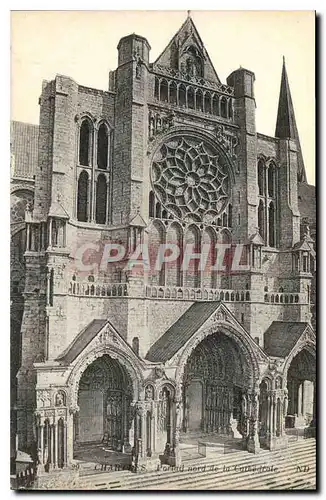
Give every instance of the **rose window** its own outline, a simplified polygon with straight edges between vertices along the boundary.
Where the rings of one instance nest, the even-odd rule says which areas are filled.
[[[167,210],[171,214],[183,220],[201,221],[211,223],[224,211],[229,200],[230,192],[230,185],[227,160],[223,154],[218,154],[207,144],[197,139],[188,137],[180,137],[163,144],[154,157],[152,168],[152,182],[156,197]]]
[[[33,195],[24,191],[20,191],[11,196],[11,211],[10,215],[11,217],[11,222],[18,222],[25,221],[25,212],[27,204],[33,205]]]

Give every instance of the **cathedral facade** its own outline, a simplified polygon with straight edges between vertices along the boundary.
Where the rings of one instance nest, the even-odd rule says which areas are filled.
[[[12,135],[12,339],[13,409],[12,424],[20,450],[37,450],[40,471],[73,467],[78,453],[90,443],[100,443],[143,464],[157,459],[171,465],[181,464],[184,436],[213,436],[239,440],[248,452],[287,447],[287,426],[315,426],[316,346],[313,315],[315,258],[312,211],[306,211],[308,194],[314,196],[314,188],[307,183],[285,63],[283,67],[275,138],[257,133],[255,122],[254,72],[239,67],[222,84],[190,16],[156,61],[150,63],[150,45],[144,37],[133,34],[122,38],[118,45],[118,67],[110,74],[108,91],[84,87],[65,75],[42,83],[39,127],[14,123]],[[31,165],[24,165],[28,145]],[[203,248],[207,249],[203,266]],[[134,262],[142,254],[146,259]]]

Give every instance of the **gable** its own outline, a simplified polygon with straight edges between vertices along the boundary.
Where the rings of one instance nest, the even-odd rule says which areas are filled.
[[[254,346],[258,356],[262,359],[266,357],[262,350],[246,332],[233,315],[222,302],[215,301],[209,301],[205,302],[195,302],[189,308],[150,348],[146,356],[147,360],[153,362],[160,362],[164,363],[172,359],[185,345],[204,325],[208,325],[210,321],[221,323],[227,322],[229,326],[242,331],[244,336],[246,336],[250,339]]]
[[[264,335],[264,351],[270,356],[280,357],[283,358],[287,357],[309,326],[308,322],[292,322],[274,321],[267,330]]]
[[[124,340],[108,319],[93,319],[75,338],[62,354],[55,359],[61,364],[67,366],[76,360],[87,348],[93,340],[103,344],[114,345],[129,353],[134,357],[139,359],[136,353],[131,348],[128,343]]]
[[[188,17],[179,30],[155,62],[154,65],[167,67],[192,77],[204,78],[205,80],[219,84],[221,83],[197,30],[190,16]]]
[[[173,356],[192,336],[215,311],[220,306],[220,302],[195,302],[151,347],[146,355],[146,359],[153,362],[165,362],[173,357]]]

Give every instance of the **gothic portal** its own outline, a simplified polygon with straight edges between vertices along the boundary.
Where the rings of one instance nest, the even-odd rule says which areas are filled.
[[[46,473],[59,468],[72,468],[83,459],[84,450],[101,450],[125,456],[134,467],[142,463],[181,464],[185,441],[230,440],[250,452],[287,446],[288,428],[316,427],[316,340],[314,331],[315,269],[313,187],[307,184],[285,62],[283,66],[275,138],[258,133],[255,121],[254,73],[240,66],[221,82],[192,20],[189,16],[159,57],[151,63],[149,42],[135,33],[122,38],[118,45],[118,66],[110,74],[108,90],[92,89],[61,75],[42,83],[39,126],[13,123],[12,136],[12,339],[17,348],[12,359],[13,386],[12,435],[18,437],[18,448],[38,456],[39,467]],[[140,248],[148,250],[147,266],[129,264]],[[113,259],[107,244],[116,245]],[[168,253],[160,254],[163,245],[169,245]],[[26,156],[27,143],[34,152]]]

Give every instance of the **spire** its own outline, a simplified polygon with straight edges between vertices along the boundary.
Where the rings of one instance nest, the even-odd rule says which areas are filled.
[[[275,134],[275,136],[281,139],[294,139],[297,145],[298,165],[298,181],[301,182],[307,183],[305,168],[302,153],[299,136],[296,123],[293,104],[289,85],[285,62],[285,58],[283,55],[283,62],[281,82],[279,99],[277,119]]]

